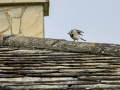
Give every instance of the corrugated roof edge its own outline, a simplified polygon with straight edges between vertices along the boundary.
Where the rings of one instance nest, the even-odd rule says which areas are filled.
[[[84,53],[97,54],[101,54],[115,56],[120,57],[120,45],[116,44],[99,43],[95,43],[83,42],[77,42],[64,40],[58,39],[42,38],[32,37],[22,36],[10,35],[6,35],[0,34],[0,46],[4,46],[13,47],[20,49],[24,49],[28,48],[32,50],[35,49],[39,50],[40,49],[45,49],[58,51],[67,52],[77,52]]]

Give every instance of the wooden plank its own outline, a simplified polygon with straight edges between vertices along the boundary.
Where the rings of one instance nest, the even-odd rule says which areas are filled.
[[[74,72],[72,73],[77,72],[85,72],[83,73],[88,72],[93,72],[91,73],[96,72],[111,72],[115,70],[107,69],[60,69],[59,72]]]
[[[43,62],[44,61],[46,63],[110,63],[115,64],[113,63],[117,64],[115,63],[120,63],[120,60],[95,60],[97,61],[93,60],[86,60],[88,61],[79,60],[75,61],[77,60],[71,60],[73,59],[69,60],[66,60],[62,59],[61,61],[61,58],[59,62],[59,60],[51,60],[53,61],[49,60],[44,60],[38,59],[40,60],[33,60],[35,59],[31,60],[27,59],[29,60],[6,60],[2,59],[4,60],[0,60],[0,63],[33,63],[33,64],[37,62]]]
[[[75,67],[71,66],[73,67],[69,66],[43,66],[39,67],[23,67],[23,69],[32,70],[37,70],[41,69],[42,70],[43,69],[44,70],[57,69],[95,69],[97,67],[93,66],[88,66],[80,67],[82,66],[77,67],[73,66]],[[0,69],[4,69],[4,67],[0,67]],[[5,67],[8,68],[10,67]],[[17,67],[16,66],[16,68],[17,68]],[[18,66],[18,68],[19,68],[19,67]]]
[[[55,63],[62,63],[64,62],[69,63],[120,63],[120,60],[116,59],[118,60],[72,60],[72,58],[70,62],[70,60],[63,60],[65,59],[59,61],[57,60],[51,60],[53,61],[49,60],[51,61],[47,60],[44,62]]]
[[[0,78],[14,78],[19,77],[23,77],[24,75],[11,74],[0,74]]]
[[[77,81],[73,80],[68,81],[70,80],[66,81],[48,81],[34,82],[16,82],[6,83],[4,82],[5,85],[9,86],[7,85],[18,86],[23,86],[36,85],[70,85],[68,84],[77,85],[86,85],[93,84],[97,84],[100,82],[96,81],[81,81],[75,80]],[[0,82],[0,85],[4,84],[2,83]]]
[[[59,80],[64,81],[62,80],[66,81],[73,80],[79,80],[77,78],[69,77],[21,77],[23,78],[19,77],[17,78],[0,78],[0,81],[4,82],[3,81],[16,82],[33,82],[34,80],[34,82],[47,81],[52,81],[50,82],[55,81],[61,81]]]
[[[106,73],[102,72],[97,72],[90,74],[93,76],[120,76],[120,72],[104,72]]]
[[[78,67],[88,66],[92,66],[105,65],[109,65],[109,63],[70,63],[72,64],[66,63],[59,64],[53,63],[48,63],[34,64],[11,64],[7,63],[9,64],[5,63],[7,64],[1,66],[7,66],[20,67],[32,67],[45,66],[70,66],[74,67],[72,66],[76,67],[80,66]]]
[[[81,77],[77,77],[81,80],[119,80],[120,78],[120,76],[92,76],[86,77],[88,76],[79,76]]]
[[[87,73],[44,73],[40,74],[38,73],[36,74],[28,74],[25,76],[32,77],[72,77],[70,76],[74,77],[81,76],[87,76],[85,75],[89,76],[91,74]]]
[[[20,59],[24,59],[22,58],[29,59],[37,58],[46,59],[56,59],[59,58],[57,59],[63,58],[61,59],[65,58],[63,59],[69,59],[67,58],[73,59],[86,60],[100,60],[113,59],[120,59],[120,57],[92,57],[86,58],[82,58],[79,56],[35,56],[31,57],[19,57],[19,60]],[[18,57],[0,57],[0,59],[15,59],[16,58],[17,60]]]
[[[58,89],[67,89],[67,86],[69,85],[28,85],[16,86],[12,85],[8,85],[4,87],[7,89],[20,90],[38,90],[42,89],[40,90],[47,89],[53,89],[51,90]]]
[[[3,66],[5,67],[1,66],[0,65],[0,70],[20,70],[24,68],[21,67],[9,67]]]
[[[0,73],[7,74],[7,73],[11,73],[15,74],[13,73],[20,74],[32,74],[33,72],[33,74],[37,73],[35,74],[40,73],[49,73],[58,72],[58,70],[0,70]]]
[[[59,69],[95,69],[97,67],[93,66],[88,66],[80,67],[82,66],[78,67],[64,66],[48,66],[34,67],[15,67],[9,66],[11,67],[5,66],[0,66],[0,69],[3,70],[22,70],[20,69],[29,70],[47,70],[56,69],[54,70]]]
[[[101,82],[99,83],[104,84],[117,85],[115,84],[120,85],[120,80],[101,80]]]
[[[8,48],[0,48],[0,51],[10,51],[12,49]]]
[[[7,65],[10,64],[35,64],[48,65],[108,65],[110,63],[99,63],[95,62],[91,63],[86,63],[84,62],[82,63],[75,62],[71,63],[73,62],[69,63],[64,62],[56,63],[52,63],[48,62],[50,63],[39,61],[35,62],[37,61],[1,61],[0,63],[3,64]],[[116,64],[115,62],[114,64]],[[113,63],[112,64],[113,66]]]
[[[100,84],[94,84],[92,85],[73,85],[70,87],[69,88],[73,89],[77,88],[76,89],[80,88],[79,89],[83,88],[84,89],[93,89],[100,90],[105,88],[109,90],[109,89],[113,89],[114,90],[118,88],[120,89],[120,85],[114,85]]]
[[[40,85],[47,83],[52,83],[50,84],[55,83],[62,83],[60,84],[67,82],[66,85],[67,83],[71,83],[76,84],[73,82],[78,82],[79,84],[90,83],[90,82],[93,83],[98,83],[100,81],[94,81],[96,80],[91,81],[93,80],[89,81],[91,80],[87,81],[88,80],[82,81],[83,80],[79,81],[78,79],[72,80],[73,79],[69,80],[61,80],[49,81],[51,80],[47,81],[41,81],[43,80],[37,81],[0,81],[0,85],[1,84],[5,83],[10,85],[14,84],[19,85],[20,83],[20,85],[24,84],[28,85],[29,84],[33,85],[34,84],[39,85],[37,84],[42,84]]]

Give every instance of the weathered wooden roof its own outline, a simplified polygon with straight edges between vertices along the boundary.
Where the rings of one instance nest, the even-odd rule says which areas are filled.
[[[74,42],[63,40],[39,38],[29,37],[2,35],[0,35],[0,90],[48,90],[101,90],[115,90],[120,89],[120,53],[119,55],[120,49],[120,45],[110,44],[88,43],[78,42]],[[102,49],[99,48],[101,47]]]

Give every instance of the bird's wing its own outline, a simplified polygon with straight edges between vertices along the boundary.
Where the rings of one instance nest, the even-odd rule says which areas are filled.
[[[76,29],[77,32],[80,33],[84,33],[84,32]]]
[[[83,36],[84,35],[80,34],[85,32],[75,29],[70,31],[72,32],[70,33],[76,33]]]

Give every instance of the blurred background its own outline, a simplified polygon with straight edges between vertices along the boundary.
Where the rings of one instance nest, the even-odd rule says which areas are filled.
[[[105,43],[116,44],[120,44],[120,0],[50,0],[49,16],[47,16],[44,18],[45,22],[45,38],[62,39],[73,41],[67,33],[72,29],[77,29],[83,31],[84,31],[82,38],[86,39],[86,42],[97,43]],[[79,42],[84,42],[81,40],[79,40]]]

